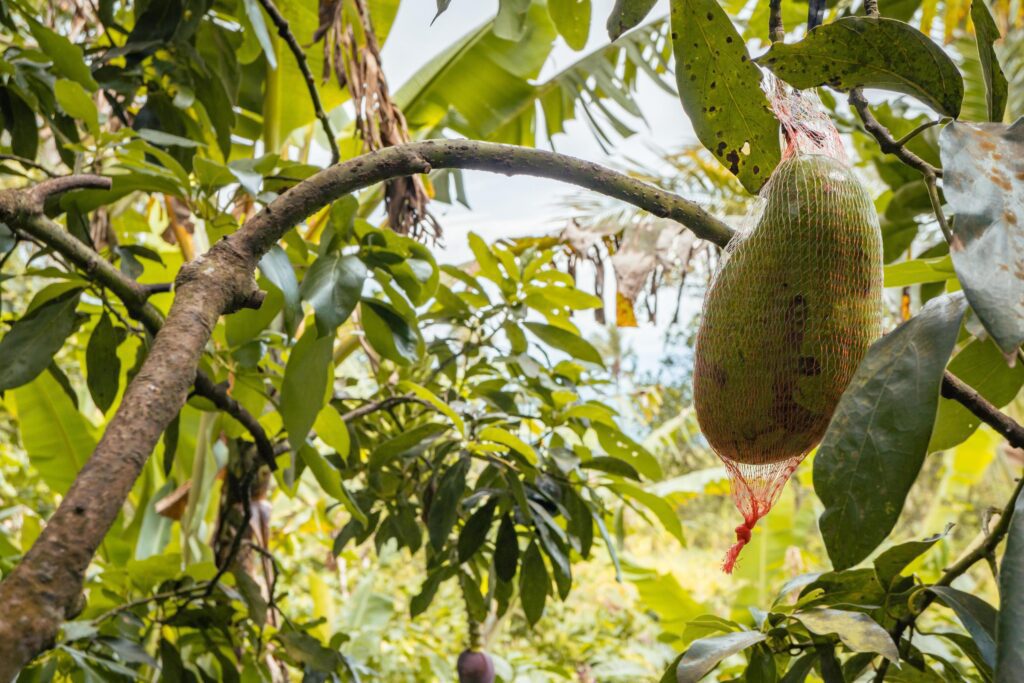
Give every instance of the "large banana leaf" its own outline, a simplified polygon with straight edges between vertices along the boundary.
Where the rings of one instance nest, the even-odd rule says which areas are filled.
[[[538,145],[538,113],[543,112],[546,137],[562,131],[565,123],[582,111],[598,140],[605,144],[612,139],[605,128],[609,126],[621,137],[633,133],[618,112],[622,110],[639,118],[641,114],[631,98],[639,72],[646,72],[664,87],[669,88],[663,78],[671,48],[667,39],[667,22],[663,19],[651,22],[613,43],[586,56],[539,84],[535,80],[549,57],[557,33],[542,3],[536,1],[529,11],[527,30],[520,41],[505,41],[494,34],[494,22],[486,22],[426,64],[396,92],[395,98],[410,124],[421,135],[432,135],[446,128],[471,138],[533,146]]]
[[[21,442],[33,466],[51,489],[61,494],[65,493],[94,448],[95,442],[91,426],[80,413],[64,390],[49,372],[43,372],[31,382],[10,392],[7,401],[19,424]]]

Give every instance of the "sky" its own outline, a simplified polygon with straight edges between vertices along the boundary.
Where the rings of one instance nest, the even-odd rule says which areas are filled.
[[[440,262],[460,264],[472,259],[465,236],[472,230],[490,241],[503,237],[548,234],[561,228],[570,214],[566,201],[584,190],[549,180],[472,172],[464,174],[471,209],[437,203],[435,209],[445,233],[444,246],[437,252]],[[384,70],[393,93],[428,60],[462,36],[496,15],[498,0],[452,0],[449,9],[431,24],[437,9],[434,0],[404,0],[382,52]],[[656,163],[658,150],[674,150],[697,140],[678,100],[648,82],[642,81],[635,99],[647,118],[632,125],[637,134],[620,142],[610,156],[603,151],[584,122],[573,121],[553,140],[557,151],[611,166],[627,158]],[[541,80],[608,43],[605,23],[615,0],[592,0],[593,10],[589,43],[582,52],[574,52],[560,39],[540,76]],[[626,342],[638,356],[640,369],[653,369],[662,353],[662,333],[666,320],[660,320],[656,335],[645,321],[640,328],[623,330]],[[599,332],[588,312],[575,319],[585,335]],[[649,17],[667,16],[668,0],[660,0]],[[673,310],[675,292],[666,292],[660,311]],[[699,300],[688,301],[683,313],[692,315],[699,307]],[[614,307],[608,306],[607,310],[613,316]],[[587,275],[581,273],[581,286]]]

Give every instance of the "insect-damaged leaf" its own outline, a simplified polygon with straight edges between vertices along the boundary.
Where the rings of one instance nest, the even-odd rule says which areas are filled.
[[[675,70],[680,99],[701,143],[738,178],[749,192],[757,193],[780,160],[778,123],[761,88],[762,72],[750,59],[745,44],[725,12],[715,0],[673,0],[671,4],[671,22],[673,46],[676,62]]]
[[[1004,353],[1013,353],[1024,341],[1024,274],[1019,265],[1020,254],[1024,252],[1024,117],[1012,125],[953,122],[944,128],[939,137],[945,197],[955,213],[950,250],[955,270],[973,310]]]
[[[963,294],[957,293],[933,299],[914,317],[872,345],[844,393],[813,463],[814,489],[826,507],[818,522],[830,558],[836,570],[851,567],[867,557],[888,535],[898,519],[906,497],[921,468],[934,423],[942,375],[954,345],[966,305]]]
[[[614,41],[624,33],[639,24],[648,14],[655,5],[658,0],[617,0],[607,20],[607,29],[610,39]]]
[[[942,49],[918,30],[902,22],[886,18],[847,17],[813,29],[802,41],[787,44],[775,43],[758,61],[795,88],[804,89],[824,84],[844,91],[861,86],[888,90],[913,96],[942,114],[955,117],[959,114],[963,95],[963,80],[955,65]]]

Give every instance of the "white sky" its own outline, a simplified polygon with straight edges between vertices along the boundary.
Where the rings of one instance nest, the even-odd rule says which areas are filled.
[[[549,180],[471,172],[464,173],[471,210],[438,203],[435,208],[445,232],[445,247],[438,252],[440,262],[459,263],[472,259],[466,240],[467,232],[474,231],[490,241],[498,238],[549,233],[561,226],[569,212],[564,201],[581,190]],[[498,0],[453,0],[447,12],[430,25],[437,9],[434,0],[406,0],[402,5],[381,56],[389,83],[394,91],[433,56],[497,13]],[[673,150],[697,140],[678,100],[648,82],[641,84],[636,99],[647,120],[631,126],[639,133],[621,142],[611,157],[596,142],[586,124],[578,120],[568,123],[564,134],[556,135],[554,143],[558,151],[609,165],[628,157],[654,163],[658,157],[651,150]],[[615,0],[593,0],[591,37],[584,51],[574,53],[560,38],[540,78],[558,71],[608,42],[605,23]],[[643,322],[642,327],[624,331],[628,345],[636,351],[643,367],[652,368],[662,354],[662,335]],[[663,327],[674,308],[674,292],[666,292],[664,303],[659,302],[659,328]],[[575,320],[587,334],[597,331],[591,313],[584,313]],[[660,0],[649,17],[664,16],[668,14],[668,0]],[[614,288],[609,288],[609,319],[614,318]],[[693,300],[684,310],[692,314],[700,304]]]

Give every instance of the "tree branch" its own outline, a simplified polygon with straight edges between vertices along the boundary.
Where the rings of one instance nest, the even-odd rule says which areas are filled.
[[[270,17],[277,29],[279,35],[286,43],[296,59],[297,65],[304,78],[314,110],[316,117],[320,122],[327,137],[331,152],[332,166],[340,162],[340,151],[328,118],[322,106],[315,80],[309,68],[303,49],[296,39],[290,28],[287,20],[280,12],[271,0],[259,0],[261,5]]]
[[[1007,440],[1012,447],[1024,449],[1024,428],[1019,424],[988,401],[971,387],[947,370],[944,375],[941,387],[941,393],[943,397],[957,401]]]
[[[905,143],[908,136],[898,141],[893,137],[890,131],[875,118],[861,88],[854,88],[849,95],[849,102],[854,108],[864,125],[866,131],[875,138],[883,152],[897,156],[904,163],[920,172],[926,176],[941,177],[942,171],[928,163],[905,147]]]

